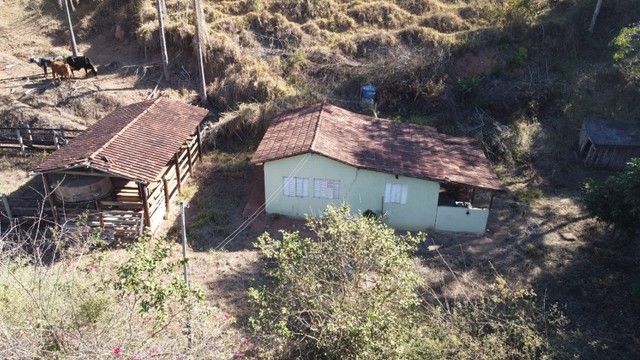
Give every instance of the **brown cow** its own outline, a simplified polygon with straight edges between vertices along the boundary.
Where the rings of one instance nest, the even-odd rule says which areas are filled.
[[[71,69],[70,65],[62,61],[55,61],[50,64],[51,71],[52,70],[53,77],[55,80],[57,75],[61,78],[59,79],[65,78],[70,79],[72,75]]]

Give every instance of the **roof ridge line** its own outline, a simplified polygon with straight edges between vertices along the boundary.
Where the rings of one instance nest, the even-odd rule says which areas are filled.
[[[93,160],[93,157],[103,150],[120,136],[123,132],[129,128],[158,103],[161,98],[162,97],[158,97],[152,104],[138,115],[119,131],[111,137],[112,138],[86,158],[89,160]]]
[[[318,113],[318,118],[313,132],[313,136],[312,141],[309,147],[309,150],[313,150],[316,142],[318,131],[319,126],[322,118],[322,113],[324,109],[324,103],[321,103],[321,107],[319,112]]]

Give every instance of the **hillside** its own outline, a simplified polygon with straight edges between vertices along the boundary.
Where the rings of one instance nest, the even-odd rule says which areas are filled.
[[[210,141],[210,149],[192,187],[193,197],[188,214],[195,267],[194,281],[206,289],[208,302],[237,315],[239,332],[249,332],[246,290],[252,277],[257,276],[258,252],[250,245],[262,231],[301,226],[282,219],[263,216],[223,251],[215,250],[244,220],[241,214],[253,168],[247,161],[271,117],[281,110],[323,101],[370,115],[372,110],[359,106],[360,86],[373,83],[378,91],[378,116],[399,121],[430,125],[447,134],[471,136],[480,140],[509,193],[497,197],[488,232],[482,238],[431,233],[415,257],[421,275],[441,297],[453,301],[477,292],[499,272],[516,288],[533,288],[548,303],[558,302],[569,319],[569,329],[580,335],[569,351],[587,359],[640,357],[639,241],[614,240],[606,227],[587,217],[579,199],[579,184],[587,177],[603,178],[611,173],[585,169],[574,155],[580,123],[590,115],[640,123],[640,87],[616,67],[609,44],[620,29],[640,19],[637,0],[604,1],[593,33],[586,32],[596,1],[587,0],[390,0],[384,1],[340,0],[204,0],[203,6],[209,33],[205,62],[208,96],[206,106],[220,116]],[[31,56],[69,55],[64,12],[53,0],[8,0],[0,4],[0,126],[36,125],[56,127],[85,128],[117,107],[159,95],[196,102],[197,71],[192,46],[194,29],[191,0],[167,0],[166,28],[172,80],[161,79],[157,15],[153,2],[115,0],[77,1],[72,17],[80,50],[98,65],[99,77],[83,76],[64,84],[43,77],[42,69],[26,61]],[[26,172],[46,154],[23,157],[0,151],[0,193],[11,193],[28,180]],[[168,226],[169,239],[177,239],[176,221]],[[574,233],[578,241],[565,241],[559,234]]]

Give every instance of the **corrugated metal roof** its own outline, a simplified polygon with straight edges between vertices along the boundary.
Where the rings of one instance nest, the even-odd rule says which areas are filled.
[[[504,189],[479,145],[471,138],[453,137],[438,133],[435,128],[411,124],[406,124],[360,115],[332,105],[319,104],[281,114],[277,117],[267,131],[252,159],[252,163],[262,163],[309,152],[316,153],[358,168],[367,169],[410,177],[462,184],[484,189],[499,190]]]
[[[107,115],[63,147],[53,153],[34,169],[33,173],[44,173],[79,167],[90,168],[133,180],[147,183],[155,181],[157,177],[188,137],[194,133],[197,127],[208,113],[208,110],[173,100],[158,98],[120,108]]]
[[[584,121],[584,127],[586,128],[587,134],[593,143],[597,145],[622,146],[640,146],[640,125],[636,124],[632,124],[618,123],[603,119],[589,119]]]

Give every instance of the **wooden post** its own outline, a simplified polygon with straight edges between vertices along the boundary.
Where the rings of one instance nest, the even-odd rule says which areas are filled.
[[[489,210],[491,210],[494,198],[494,192],[493,194],[492,192],[489,206]]]
[[[139,236],[142,236],[144,232],[144,210],[141,214],[139,224]]]
[[[20,146],[20,151],[21,155],[25,155],[25,147],[23,142],[23,138],[22,137],[19,129],[16,129],[17,138]]]
[[[104,228],[104,223],[103,210],[101,202],[98,199],[96,202],[96,208],[98,213],[100,225],[103,230]]]
[[[139,183],[138,185],[139,193],[143,201],[144,223],[145,226],[149,227],[151,226],[148,200],[147,189],[146,185],[144,184]]]
[[[46,197],[48,198],[50,204],[52,215],[54,219],[54,223],[57,224],[58,222],[58,218],[56,206],[55,202],[51,193],[51,189],[48,174],[42,174],[42,178]]]
[[[473,205],[475,198],[476,188],[472,188],[472,193],[470,201],[471,204]]]
[[[56,148],[57,149],[61,148],[60,147],[58,140],[57,134],[56,134],[55,130],[52,130],[53,143]]]
[[[202,140],[199,127],[198,125],[196,128],[196,134],[198,145],[198,155],[201,160],[203,155],[202,150]]]
[[[186,146],[188,161],[188,167],[189,175],[192,176],[193,176],[192,167],[192,158],[189,143],[187,143],[187,148]]]
[[[167,219],[170,211],[170,202],[169,195],[168,183],[165,177],[163,175],[162,180],[163,187],[165,198],[165,214],[164,219]]]
[[[25,124],[25,126],[27,134],[28,141],[32,144],[33,144],[33,141],[32,132],[30,128],[29,124]]]
[[[64,126],[62,124],[60,127],[60,132],[61,138],[65,139],[65,143],[66,142],[66,138],[64,130]]]
[[[3,192],[2,197],[3,202],[6,212],[8,218],[9,218],[11,224],[13,222],[13,218],[11,210],[9,204],[8,197]]]
[[[181,183],[180,165],[179,162],[179,152],[177,152],[174,157],[175,158],[176,166],[177,186],[179,195],[180,194],[182,194]]]

